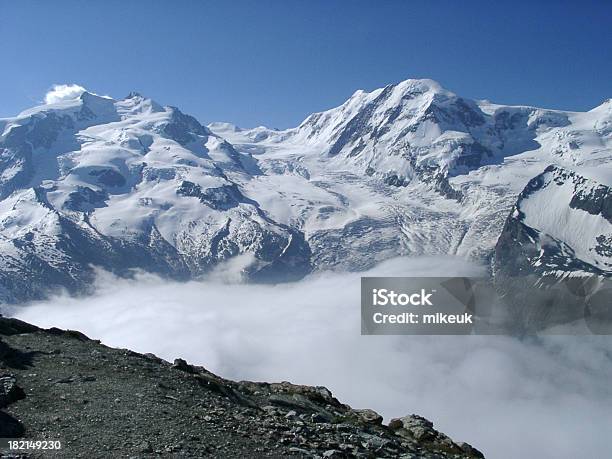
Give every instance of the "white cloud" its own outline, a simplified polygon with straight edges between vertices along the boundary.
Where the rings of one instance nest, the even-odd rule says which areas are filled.
[[[97,294],[85,299],[61,297],[17,310],[17,317],[40,325],[79,329],[109,345],[154,353],[169,360],[179,356],[232,379],[281,380],[328,386],[337,397],[355,407],[372,407],[388,418],[413,413],[422,414],[436,423],[437,428],[459,441],[469,441],[492,459],[509,459],[519,457],[556,458],[609,456],[608,436],[612,429],[612,341],[611,337],[557,336],[522,341],[507,337],[485,336],[360,336],[360,273],[324,274],[296,283],[273,286],[257,285],[228,285],[214,280],[181,284],[166,282],[149,275],[128,281],[101,275]],[[368,274],[410,276],[478,274],[479,268],[448,258],[396,259],[381,265]]]
[[[77,99],[86,89],[79,85],[75,84],[61,84],[59,85],[54,85],[46,94],[44,100],[46,104],[51,104],[67,100]]]

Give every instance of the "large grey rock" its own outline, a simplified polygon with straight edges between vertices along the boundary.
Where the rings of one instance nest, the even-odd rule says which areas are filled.
[[[13,403],[26,397],[26,395],[23,389],[17,385],[15,377],[11,375],[0,376],[0,408],[4,408]]]

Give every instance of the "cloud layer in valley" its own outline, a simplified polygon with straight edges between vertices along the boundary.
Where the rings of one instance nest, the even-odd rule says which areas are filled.
[[[485,336],[360,336],[360,273],[336,274],[314,275],[298,283],[279,285],[228,285],[217,277],[208,281],[176,284],[143,274],[134,280],[116,279],[109,275],[100,275],[96,294],[85,299],[62,296],[15,310],[16,316],[39,325],[78,329],[108,345],[154,353],[169,360],[180,357],[232,379],[283,380],[329,387],[337,397],[355,407],[372,407],[388,418],[417,413],[434,421],[437,427],[457,440],[472,443],[492,459],[536,458],[605,457],[609,451],[607,435],[612,431],[612,337],[556,336],[522,341],[507,337]],[[366,274],[404,276],[479,275],[480,268],[449,258],[392,259]]]

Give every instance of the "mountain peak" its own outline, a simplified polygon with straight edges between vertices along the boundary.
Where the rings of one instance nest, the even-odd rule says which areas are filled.
[[[206,125],[211,131],[216,132],[222,133],[229,132],[241,132],[243,129],[236,125],[232,123],[226,122],[213,122]]]
[[[144,96],[140,93],[132,90],[125,98],[120,100],[115,103],[118,112],[123,116],[129,116],[140,113],[156,113],[164,111],[164,107],[152,99]]]
[[[599,105],[590,110],[590,112],[599,112],[612,111],[612,98],[607,98],[609,99],[606,99]]]
[[[103,106],[107,107],[112,105],[115,101],[114,99],[108,96],[101,96],[91,92],[85,91],[80,95],[78,99],[82,101],[83,106],[91,106],[89,107],[98,106]]]
[[[296,131],[298,137],[311,144],[319,145],[326,156],[344,158],[362,171],[369,171],[394,182],[405,183],[413,178],[417,164],[423,160],[423,167],[429,170],[434,163],[440,163],[442,169],[452,169],[459,156],[465,156],[467,161],[474,164],[490,153],[472,137],[473,130],[480,132],[485,122],[485,115],[474,101],[464,99],[445,89],[436,81],[429,79],[408,79],[370,92],[358,91],[342,105],[328,111],[314,114],[307,118]],[[422,155],[424,151],[435,154]]]
[[[125,99],[138,98],[144,98],[144,96],[140,93],[136,91],[131,91],[125,98]]]
[[[430,92],[448,92],[440,83],[434,80],[425,78],[421,79],[415,78],[411,78],[394,83],[391,83],[368,92],[368,91],[361,89],[355,91],[351,97],[360,96],[367,94],[372,94],[374,93],[379,94],[384,91],[395,90],[403,92],[423,92],[421,93]]]
[[[342,106],[349,106],[358,103],[366,104],[378,98],[383,97],[389,101],[389,104],[398,103],[403,99],[411,96],[416,97],[428,94],[434,95],[439,94],[444,94],[450,96],[454,96],[454,94],[444,89],[439,83],[434,80],[428,79],[408,79],[396,83],[392,83],[380,88],[375,89],[369,92],[362,89],[355,91],[347,101]]]
[[[401,90],[408,91],[414,91],[419,90],[423,92],[447,92],[437,81],[430,79],[407,79],[395,84],[389,86],[393,86]]]

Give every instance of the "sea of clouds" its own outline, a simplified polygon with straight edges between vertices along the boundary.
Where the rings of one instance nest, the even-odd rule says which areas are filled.
[[[389,260],[368,273],[329,273],[313,275],[299,282],[279,285],[251,285],[228,283],[223,271],[203,282],[171,283],[150,275],[141,275],[129,281],[100,273],[95,294],[84,299],[60,295],[50,300],[16,308],[13,315],[41,326],[77,329],[112,346],[129,348],[141,352],[152,352],[170,361],[178,356],[228,378],[273,381],[288,380],[295,383],[327,386],[341,400],[356,408],[371,407],[389,418],[415,413],[433,420],[437,428],[458,441],[467,441],[482,450],[489,459],[601,457],[609,455],[608,435],[612,430],[612,336],[552,336],[519,340],[500,336],[360,336],[360,275],[430,276],[479,275],[482,269],[450,257]]]

